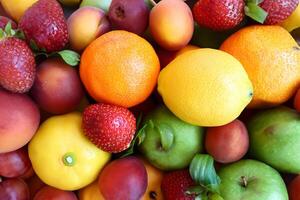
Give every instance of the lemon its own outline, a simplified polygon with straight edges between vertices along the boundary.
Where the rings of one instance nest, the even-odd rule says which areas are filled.
[[[211,49],[197,49],[185,53],[177,57],[161,71],[158,80],[158,91],[161,95],[166,106],[179,118],[191,124],[201,126],[218,126],[226,124],[236,119],[251,100],[253,95],[253,88],[248,76],[241,63],[228,53],[219,50]]]
[[[38,1],[39,0],[1,0],[1,3],[4,9],[14,20],[19,21],[20,19],[24,14],[27,9],[31,7],[34,3]]]
[[[290,32],[294,30],[295,29],[300,27],[300,2],[297,7],[289,17],[283,21],[280,25],[288,31]]]

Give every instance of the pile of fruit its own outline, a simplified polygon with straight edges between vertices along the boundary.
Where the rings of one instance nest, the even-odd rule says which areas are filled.
[[[300,126],[300,45],[300,4],[298,0],[90,0],[0,0],[0,200],[203,200],[300,200]]]

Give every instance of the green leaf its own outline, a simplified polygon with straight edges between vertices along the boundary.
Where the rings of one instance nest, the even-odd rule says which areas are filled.
[[[247,3],[247,5],[245,7],[245,13],[247,16],[260,23],[263,24],[265,20],[267,17],[268,13],[263,9],[256,4],[254,3]]]
[[[63,50],[59,52],[56,53],[59,54],[66,63],[72,66],[77,66],[79,63],[80,59],[80,55],[77,53],[73,51],[69,50]]]
[[[190,164],[189,171],[192,178],[196,183],[206,188],[208,191],[213,192],[219,193],[219,191],[220,179],[216,173],[214,166],[214,161],[212,157],[210,155],[206,154],[197,154],[195,156]]]
[[[39,48],[34,40],[31,39],[30,42],[30,46],[33,51],[38,52],[39,50]]]
[[[186,194],[191,195],[198,195],[203,193],[207,190],[206,189],[199,185],[200,186],[192,186],[188,188],[187,189],[185,192]]]
[[[12,25],[10,20],[6,25],[4,31],[5,29],[5,32],[9,35],[11,35]]]
[[[17,28],[15,35],[14,33],[15,37],[16,37],[23,40],[25,39],[25,35],[23,31],[18,29]]]
[[[174,136],[172,128],[165,124],[161,123],[157,125],[155,125],[155,127],[158,131],[160,135],[161,140],[161,144],[164,150],[166,151],[170,149],[173,144],[174,140]]]
[[[4,33],[3,29],[0,28],[0,38],[1,40],[4,36],[5,38],[5,31]]]

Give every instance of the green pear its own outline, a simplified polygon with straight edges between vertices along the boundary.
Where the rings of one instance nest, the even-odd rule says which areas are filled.
[[[103,10],[107,13],[108,11],[112,0],[82,0],[82,4],[81,2],[80,7],[89,6],[95,7],[99,8]]]
[[[204,133],[203,128],[186,123],[181,120],[174,115],[164,106],[160,106],[153,111],[148,114],[143,121],[144,130],[144,139],[139,146],[139,148],[142,153],[148,160],[151,164],[162,170],[172,170],[181,169],[187,167],[193,158],[196,153],[203,151],[203,137]]]
[[[252,157],[262,161],[268,164],[278,170],[282,172],[295,173],[300,173],[300,116],[295,110],[285,107],[276,107],[278,108],[269,109],[256,114],[248,124],[248,128],[250,143],[250,154]]]

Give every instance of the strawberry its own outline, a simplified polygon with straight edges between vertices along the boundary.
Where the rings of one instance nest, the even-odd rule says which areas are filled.
[[[193,14],[196,22],[200,25],[211,29],[217,31],[221,31],[231,29],[240,24],[244,17],[244,7],[245,5],[244,0],[200,0],[193,6]]]
[[[136,120],[133,114],[126,108],[118,106],[103,103],[99,103],[88,106],[83,113],[83,129],[85,134],[89,139],[93,143],[98,146],[101,150],[112,153],[117,153],[122,151],[128,148],[134,136],[136,129]]]
[[[38,48],[46,50],[47,52],[51,52],[58,51],[65,47],[68,42],[68,35],[66,19],[65,19],[63,11],[59,3],[55,0],[39,0],[29,8],[21,18],[19,23],[19,27],[24,33],[28,42],[31,43],[34,41]]]
[[[179,171],[174,171],[166,173],[163,177],[161,185],[161,187],[165,200],[193,200],[195,199],[195,195],[190,195],[186,194],[186,190],[190,187],[195,185],[195,184],[190,175],[188,170],[177,170]]]
[[[12,92],[21,93],[27,92],[32,86],[35,78],[36,72],[36,65],[33,53],[27,44],[23,40],[13,37],[15,31],[11,29],[11,25],[10,23],[6,25],[5,30],[0,29],[0,85],[4,88]]]
[[[16,29],[17,28],[17,24],[15,22],[8,18],[4,16],[0,16],[0,28],[3,29],[4,29],[8,22],[11,22],[11,25],[13,29]]]
[[[268,14],[265,21],[264,20],[264,24],[272,25],[277,24],[283,21],[291,15],[291,14],[296,8],[299,3],[299,0],[264,0],[259,4],[258,4],[261,8],[265,10]]]

